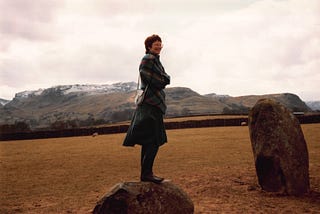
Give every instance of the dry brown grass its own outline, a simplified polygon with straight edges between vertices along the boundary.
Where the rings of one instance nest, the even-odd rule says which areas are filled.
[[[200,120],[217,119],[222,119],[239,118],[245,118],[249,116],[245,115],[209,115],[207,116],[197,116],[183,117],[169,118],[165,118],[164,122],[180,122],[185,121]]]
[[[121,146],[124,134],[113,134],[94,137],[81,137],[16,141],[0,142],[0,213],[87,213],[91,211],[97,201],[117,183],[125,181],[138,181],[140,168],[139,163],[140,147],[128,148]],[[304,197],[297,198],[263,192],[258,188],[249,136],[248,127],[224,127],[172,130],[168,131],[169,143],[161,147],[155,165],[154,171],[161,176],[165,177],[182,188],[189,194],[195,205],[195,213],[307,213],[317,213],[320,209],[320,146],[319,142],[320,132],[320,124],[302,125],[309,151],[311,193]]]

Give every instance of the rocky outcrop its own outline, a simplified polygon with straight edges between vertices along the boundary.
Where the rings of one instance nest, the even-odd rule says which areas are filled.
[[[256,171],[259,183],[263,190],[274,192],[284,192],[290,195],[301,195],[309,191],[309,174],[308,170],[309,166],[308,153],[307,146],[299,123],[296,117],[284,106],[270,99],[263,99],[258,101],[249,114],[249,125],[250,137],[254,156]]]
[[[140,214],[153,213],[162,214],[160,213],[173,214],[181,213],[188,214],[194,213],[194,204],[185,192],[171,182],[164,182],[160,184],[156,184],[149,182],[125,182],[118,184],[98,202],[93,211],[94,214],[102,214],[106,213],[110,214],[131,213]]]

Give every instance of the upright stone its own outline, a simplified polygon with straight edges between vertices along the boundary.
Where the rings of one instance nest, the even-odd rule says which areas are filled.
[[[156,184],[149,182],[125,182],[118,184],[98,202],[93,211],[93,214],[147,214],[151,213],[164,214],[175,214],[179,213],[190,214],[194,213],[194,204],[185,192],[171,182],[164,182],[160,184]]]
[[[286,107],[270,99],[263,99],[258,101],[249,113],[249,124],[250,137],[253,151],[256,170],[259,184],[263,190],[271,192],[283,192],[292,195],[298,196],[308,192],[309,190],[309,163],[307,146],[298,120]]]

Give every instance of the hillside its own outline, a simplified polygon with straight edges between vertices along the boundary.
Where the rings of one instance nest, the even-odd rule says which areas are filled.
[[[320,111],[320,101],[310,101],[306,102],[307,105],[314,111]]]
[[[281,94],[277,94],[257,95],[242,96],[236,97],[228,97],[224,98],[224,102],[227,104],[232,106],[235,105],[239,106],[240,108],[242,107],[249,108],[253,107],[256,102],[260,99],[262,99],[267,98],[276,100],[276,101],[281,103],[290,109],[294,112],[307,112],[311,110],[297,95],[289,93],[283,93]]]
[[[133,100],[135,95],[136,83],[131,82],[127,83],[118,83],[110,85],[74,85],[58,86],[46,89],[42,89],[35,91],[26,91],[17,93],[14,99],[0,108],[0,124],[13,124],[21,121],[29,125],[32,129],[36,129],[48,127],[55,128],[66,128],[87,126],[125,121],[130,120],[135,107]],[[293,94],[286,93],[282,94],[256,95],[233,97],[226,95],[219,95],[213,94],[205,95],[201,95],[191,89],[182,87],[166,88],[167,101],[168,109],[166,117],[171,117],[197,115],[220,114],[247,114],[249,109],[261,98],[272,98],[278,101],[294,111],[307,112],[311,110],[299,97]]]

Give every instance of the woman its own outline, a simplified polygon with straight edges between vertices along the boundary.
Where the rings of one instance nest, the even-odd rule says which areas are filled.
[[[141,181],[150,181],[156,183],[160,183],[165,179],[154,175],[152,170],[154,161],[160,146],[167,142],[167,138],[163,121],[163,116],[166,112],[165,95],[163,90],[170,82],[170,76],[165,71],[160,61],[159,56],[162,49],[162,39],[157,35],[153,35],[146,38],[145,43],[146,54],[141,61],[139,68],[139,72],[141,80],[141,89],[143,89],[145,94],[144,98],[141,103],[139,103],[136,109],[125,139],[123,143],[124,146],[133,146],[137,144],[141,145]]]

